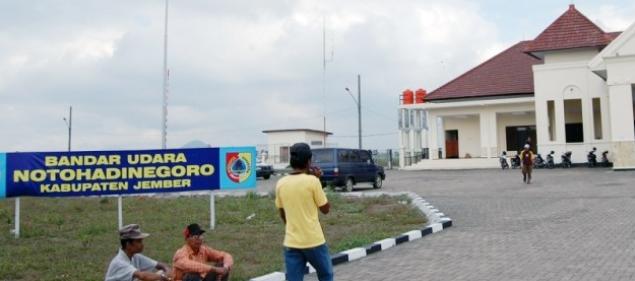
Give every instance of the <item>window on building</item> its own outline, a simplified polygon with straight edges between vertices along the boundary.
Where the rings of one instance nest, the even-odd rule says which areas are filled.
[[[584,142],[583,131],[582,108],[582,104],[581,99],[572,99],[564,101],[565,125],[565,138],[567,143],[579,143]]]
[[[603,138],[602,129],[602,116],[600,98],[593,98],[592,101],[593,114],[594,130],[594,137],[596,140],[600,140]]]
[[[421,124],[421,128],[426,130],[428,129],[427,112],[425,111],[421,111],[421,118],[420,120]]]
[[[548,124],[548,128],[549,140],[551,141],[555,141],[556,139],[555,117],[555,105],[553,100],[548,100],[547,103]]]
[[[321,146],[323,145],[323,141],[319,140],[321,141],[311,141],[311,146]]]
[[[415,121],[417,119],[415,118],[416,112],[414,110],[410,110],[409,112],[410,126],[411,129],[417,129]]]
[[[525,126],[506,126],[506,151],[518,151],[522,150],[524,146],[530,138],[532,141],[532,151],[537,152],[536,135],[536,126],[527,125]]]
[[[409,129],[411,126],[410,117],[411,119],[410,111],[407,109],[401,109],[399,112],[399,128],[402,129]]]
[[[289,161],[289,146],[281,146],[280,149],[280,153],[279,157],[280,161],[279,163],[288,163]]]

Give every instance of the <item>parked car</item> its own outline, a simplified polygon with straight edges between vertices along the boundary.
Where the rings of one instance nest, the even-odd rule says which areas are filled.
[[[374,188],[381,188],[386,176],[383,167],[375,164],[371,151],[356,149],[332,148],[312,149],[313,156],[312,160],[313,164],[322,170],[322,175],[320,178],[323,186],[329,185],[333,185],[337,187],[342,187],[348,192],[352,191],[355,185],[359,183],[372,183]]]
[[[264,164],[266,163],[259,163],[261,162],[257,163],[256,175],[257,177],[261,177],[266,180],[270,178],[274,173],[274,170],[272,165]]]

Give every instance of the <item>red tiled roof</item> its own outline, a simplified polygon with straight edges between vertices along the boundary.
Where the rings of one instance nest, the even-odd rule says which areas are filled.
[[[611,32],[607,33],[607,35],[609,38],[611,42],[619,36],[622,32],[623,31],[618,31],[616,32]]]
[[[432,92],[426,96],[426,100],[438,100],[508,95],[527,94],[533,94],[534,90],[532,66],[543,61],[523,52],[531,41],[522,41],[442,86]]]
[[[557,19],[529,44],[525,51],[530,53],[537,52],[586,47],[603,47],[609,44],[615,38],[614,34],[605,32],[576,9],[574,5],[570,5],[568,10]]]

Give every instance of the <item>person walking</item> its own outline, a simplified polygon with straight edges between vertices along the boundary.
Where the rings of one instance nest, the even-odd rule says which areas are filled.
[[[333,270],[328,248],[318,216],[318,210],[327,215],[330,210],[330,205],[323,190],[319,179],[314,175],[318,172],[311,170],[311,163],[312,153],[310,147],[305,143],[296,143],[290,149],[290,164],[293,169],[291,174],[282,178],[277,182],[275,204],[279,211],[280,217],[285,224],[284,253],[286,272],[286,281],[303,281],[305,268],[307,262],[315,268],[319,281],[333,281]]]
[[[532,172],[534,159],[534,155],[532,151],[530,150],[530,146],[529,144],[525,144],[524,148],[521,152],[520,154],[521,162],[521,169],[523,176],[523,180],[526,184],[530,184],[532,176]]]

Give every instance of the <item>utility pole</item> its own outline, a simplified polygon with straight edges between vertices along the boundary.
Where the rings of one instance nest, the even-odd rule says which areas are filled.
[[[358,96],[357,100],[358,110],[358,143],[359,141],[358,148],[362,150],[362,121],[361,102],[361,75],[358,74],[357,78],[358,82]]]
[[[326,57],[326,46],[325,39],[326,41],[325,21],[325,17],[323,14],[323,31],[322,29],[323,40],[322,44],[323,50],[323,67],[322,84],[323,106],[323,147],[326,148],[326,141],[327,137],[326,128],[326,62],[327,64]]]
[[[167,141],[167,109],[168,87],[168,75],[167,64],[168,30],[168,0],[165,0],[165,18],[164,41],[164,47],[163,70],[163,92],[162,115],[162,135],[161,137],[162,149],[166,149]]]

